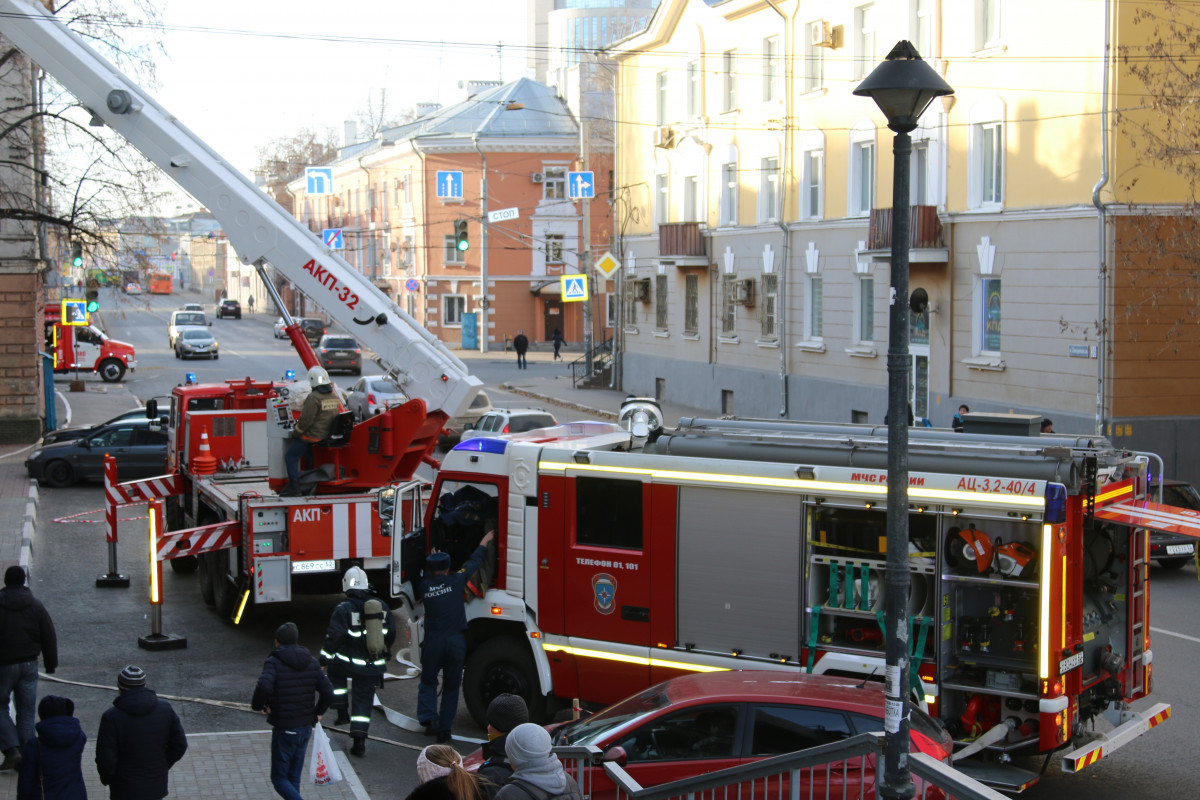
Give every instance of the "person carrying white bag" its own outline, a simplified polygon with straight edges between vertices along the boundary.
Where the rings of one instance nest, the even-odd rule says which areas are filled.
[[[342,779],[327,738],[318,722],[333,700],[333,686],[320,665],[307,649],[298,643],[299,633],[296,624],[288,622],[280,626],[275,633],[275,648],[267,659],[253,694],[252,708],[263,712],[272,726],[271,759],[271,782],[276,792],[286,800],[302,800],[300,784],[307,745],[310,738],[315,742],[311,773],[315,783],[330,783]]]

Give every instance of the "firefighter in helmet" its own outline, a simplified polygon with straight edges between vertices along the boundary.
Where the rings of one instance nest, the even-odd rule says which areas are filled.
[[[304,401],[300,417],[291,431],[292,441],[285,451],[285,462],[289,479],[286,487],[280,492],[281,496],[294,496],[300,494],[299,480],[301,459],[311,459],[314,444],[323,441],[331,432],[339,410],[339,401],[326,370],[315,365],[308,372],[308,379],[312,390]]]
[[[334,689],[333,707],[337,710],[336,724],[350,723],[350,734],[353,740],[351,755],[363,756],[376,687],[381,684],[395,635],[391,613],[387,604],[373,592],[363,569],[353,565],[345,573],[342,585],[347,598],[338,605],[332,614],[319,660],[326,668]]]

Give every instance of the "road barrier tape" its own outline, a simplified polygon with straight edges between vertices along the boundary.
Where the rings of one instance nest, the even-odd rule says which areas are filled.
[[[90,518],[78,519],[84,515],[98,513],[103,513],[105,509],[94,509],[62,517],[55,518],[50,521],[53,523],[68,524],[81,523],[96,523],[106,521],[103,517],[99,519],[94,519]],[[125,518],[118,518],[118,521],[135,521],[148,519],[147,515]]]

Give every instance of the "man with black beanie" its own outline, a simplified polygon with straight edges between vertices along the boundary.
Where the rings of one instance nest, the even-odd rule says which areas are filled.
[[[271,782],[277,793],[286,800],[301,800],[300,786],[306,749],[315,724],[333,702],[333,688],[331,682],[309,651],[298,643],[298,628],[293,622],[285,622],[275,632],[275,648],[266,661],[253,694],[252,709],[264,712],[273,728],[271,750]]]
[[[4,587],[0,592],[0,749],[4,753],[0,771],[15,770],[21,763],[20,747],[35,735],[35,709],[38,679],[37,658],[41,654],[46,674],[52,674],[57,666],[57,651],[56,632],[48,612],[25,585],[26,575],[22,566],[7,567],[4,577]],[[16,726],[9,714],[10,696],[16,708]]]
[[[128,665],[120,673],[117,680],[119,695],[102,715],[96,745],[96,763],[101,783],[108,786],[110,800],[160,800],[168,795],[168,774],[171,767],[181,759],[187,750],[187,740],[178,716],[169,703],[158,698],[155,692],[146,687],[146,672],[134,665]]]
[[[496,696],[489,704],[486,714],[488,741],[482,745],[483,762],[477,774],[487,779],[491,783],[485,784],[490,798],[494,797],[500,787],[507,783],[513,773],[513,769],[506,756],[505,745],[508,733],[516,727],[529,721],[528,707],[524,699],[517,695],[506,693]]]

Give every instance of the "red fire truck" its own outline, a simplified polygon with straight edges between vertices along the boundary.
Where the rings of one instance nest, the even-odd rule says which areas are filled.
[[[427,516],[428,540],[461,561],[472,551],[490,518],[500,523],[494,578],[468,606],[469,641],[463,692],[472,715],[481,721],[489,699],[503,690],[522,694],[537,712],[556,700],[606,704],[681,673],[754,667],[878,677],[885,674],[881,584],[886,560],[886,429],[869,426],[740,420],[685,420],[642,441],[615,425],[583,423],[461,443],[443,459]],[[1129,705],[1151,694],[1153,671],[1150,643],[1147,528],[1167,526],[1197,533],[1196,517],[1145,502],[1146,458],[1119,450],[1099,437],[985,435],[913,428],[910,441],[908,638],[913,693],[962,740],[982,740],[993,759],[1065,749],[1064,769],[1079,770],[1169,717],[1169,705],[1134,712]],[[1030,772],[978,766],[977,777],[1016,791],[1037,777]],[[1103,716],[1116,728],[1097,738],[1091,724]],[[420,644],[419,608],[413,608],[410,640]]]
[[[54,373],[66,373],[78,370],[97,373],[105,382],[121,381],[126,371],[136,369],[136,355],[133,345],[112,339],[89,323],[84,300],[65,300],[60,304],[46,304],[44,311],[45,340],[54,358]]]

